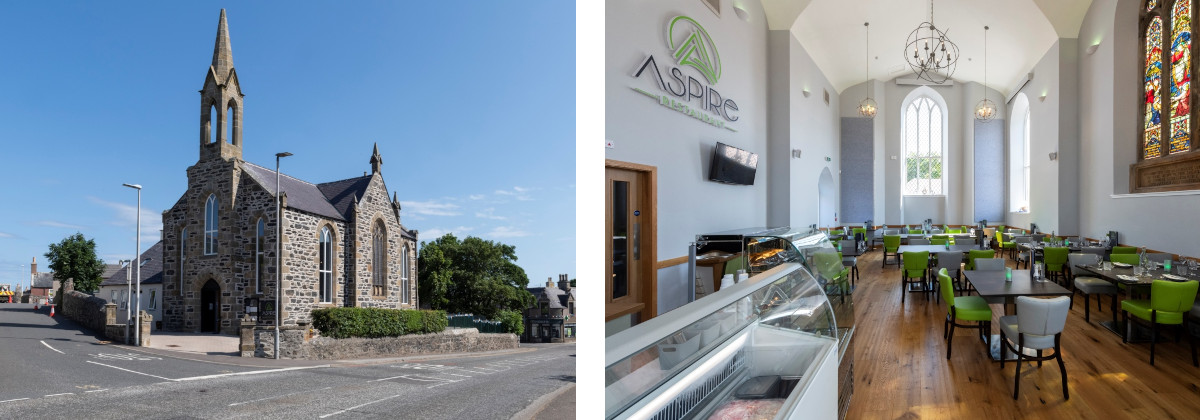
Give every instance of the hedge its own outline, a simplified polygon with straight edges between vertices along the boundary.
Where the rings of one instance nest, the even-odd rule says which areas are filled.
[[[519,311],[509,310],[504,310],[499,312],[498,318],[497,320],[501,322],[505,332],[506,332],[518,335],[522,335],[524,331],[524,320],[522,315]]]
[[[438,310],[415,310],[374,308],[342,307],[312,310],[313,324],[325,336],[335,338],[361,337],[366,338],[389,337],[440,332],[447,328],[446,312]]]

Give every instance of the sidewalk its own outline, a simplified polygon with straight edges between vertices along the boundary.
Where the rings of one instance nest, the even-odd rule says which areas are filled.
[[[576,418],[576,385],[573,382],[535,400],[525,409],[513,416],[513,420],[551,420]]]

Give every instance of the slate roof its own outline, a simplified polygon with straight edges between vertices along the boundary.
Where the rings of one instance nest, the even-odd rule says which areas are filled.
[[[101,275],[101,279],[107,279],[123,267],[119,264],[105,264],[105,267]]]
[[[575,297],[575,288],[572,288],[569,293],[565,293],[563,290],[556,287],[549,288],[543,287],[538,287],[534,288],[528,288],[526,289],[540,301],[544,295],[549,302],[549,308],[568,308],[569,297]]]
[[[317,187],[324,196],[343,217],[346,220],[352,220],[351,212],[353,203],[364,196],[372,178],[371,174],[364,176],[326,183],[318,184]]]
[[[284,174],[279,174],[283,192],[287,195],[287,207],[345,222],[343,214],[338,211],[316,185]],[[246,161],[241,168],[268,192],[272,194],[276,193],[275,170],[262,167]]]
[[[143,262],[140,273],[141,279],[141,284],[161,284],[163,279],[163,242],[160,240],[140,255]],[[100,285],[103,286],[122,285],[126,284],[128,266],[121,267],[110,275],[104,278]],[[138,273],[135,269],[134,273]]]
[[[48,289],[53,288],[54,274],[53,272],[38,272],[34,277],[32,281],[31,288],[43,288]]]

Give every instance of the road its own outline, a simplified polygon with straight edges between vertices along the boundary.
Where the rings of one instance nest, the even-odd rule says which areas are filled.
[[[142,352],[134,348],[107,343],[61,317],[52,318],[32,310],[32,305],[0,304],[0,418],[176,418],[180,419],[235,418],[332,418],[506,419],[523,410],[535,400],[575,381],[575,345],[524,345],[516,352],[441,358],[375,360],[367,362],[337,361],[319,365],[299,360],[292,366],[255,366],[253,362],[264,360],[228,357],[228,363]]]

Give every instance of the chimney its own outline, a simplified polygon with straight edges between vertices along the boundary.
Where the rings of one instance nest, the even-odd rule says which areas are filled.
[[[555,288],[555,284],[552,277],[548,277],[548,280],[546,284],[546,288]]]
[[[570,285],[567,274],[559,274],[558,288],[564,291],[570,291]]]
[[[31,276],[36,275],[37,271],[37,267],[36,256],[32,258],[31,267]]]

